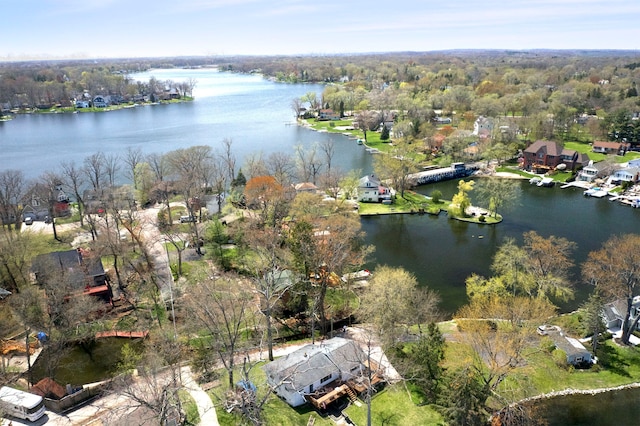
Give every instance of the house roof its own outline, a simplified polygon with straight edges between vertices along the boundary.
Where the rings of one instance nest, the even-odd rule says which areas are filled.
[[[538,140],[525,149],[524,153],[531,153],[535,154],[542,150],[548,155],[553,156],[559,156],[562,154],[563,148],[559,143],[551,141]]]
[[[314,191],[318,189],[316,185],[311,182],[303,182],[294,185],[294,189],[297,191]]]
[[[359,187],[366,187],[370,188],[375,187],[379,187],[381,183],[379,179],[373,174],[369,175],[367,175],[363,177],[359,180]]]
[[[609,303],[604,304],[603,315],[606,322],[611,322],[623,319],[626,314],[626,303],[623,299],[619,299]]]
[[[623,147],[630,145],[628,144],[623,143],[619,142],[599,141],[594,141],[592,147],[595,148],[615,149],[619,150]]]
[[[73,250],[54,252],[43,254],[36,257],[33,262],[32,269],[38,278],[46,280],[48,274],[57,272],[65,275],[67,281],[76,288],[84,288],[86,284],[86,277],[97,277],[105,274],[105,273],[100,257],[89,256],[80,249]]]
[[[615,174],[623,174],[632,175],[632,176],[637,174],[640,173],[640,167],[626,167],[628,168],[623,168],[615,171]]]
[[[550,332],[549,335],[552,339],[557,347],[565,352],[567,356],[572,355],[579,355],[587,353],[590,354],[590,353],[579,340],[565,335],[561,332]]]
[[[364,354],[354,341],[338,337],[336,337],[315,345],[307,345],[288,355],[277,359],[263,366],[268,382],[271,386],[277,386],[284,385],[288,391],[299,391],[312,384],[318,382],[323,378],[337,372],[349,372],[363,364]]]

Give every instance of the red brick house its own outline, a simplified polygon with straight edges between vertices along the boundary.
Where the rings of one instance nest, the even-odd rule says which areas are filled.
[[[522,167],[524,170],[542,173],[556,169],[560,164],[565,164],[567,170],[575,170],[588,164],[589,159],[587,155],[570,149],[566,149],[558,142],[540,140],[533,143],[524,150],[524,155]]]

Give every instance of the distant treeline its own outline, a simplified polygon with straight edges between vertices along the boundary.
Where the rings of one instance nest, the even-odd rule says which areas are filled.
[[[638,82],[640,78],[640,51],[573,51],[535,50],[529,51],[459,50],[435,52],[410,52],[321,56],[227,56],[168,58],[0,63],[0,104],[6,108],[66,105],[83,96],[108,95],[124,100],[165,91],[171,87],[186,94],[196,82],[187,87],[169,82],[151,81],[147,83],[132,81],[128,74],[155,68],[214,66],[226,71],[262,74],[277,81],[327,83],[326,89],[317,98],[319,106],[339,111],[395,111],[393,120],[413,132],[409,137],[423,139],[433,136],[433,129],[426,125],[435,115],[450,117],[454,127],[467,126],[478,117],[511,117],[512,121],[500,124],[517,130],[520,137],[588,141],[596,139],[626,140],[630,142],[640,142]]]

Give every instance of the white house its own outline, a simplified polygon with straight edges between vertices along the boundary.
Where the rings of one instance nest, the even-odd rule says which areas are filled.
[[[578,173],[576,180],[584,182],[594,182],[598,178],[603,178],[612,173],[614,168],[615,167],[606,162],[602,162],[594,163],[591,159],[588,164],[581,169]]]
[[[262,367],[266,374],[268,384],[274,389],[275,393],[286,401],[290,406],[295,407],[302,405],[307,402],[306,397],[311,395],[325,386],[337,380],[346,381],[360,376],[366,361],[364,353],[354,341],[338,337],[336,337],[317,344],[309,344],[288,355],[277,359],[267,364]]]
[[[385,200],[391,200],[391,194],[390,189],[383,186],[380,181],[375,175],[371,174],[363,177],[359,180],[359,184],[357,189],[358,201],[367,202],[382,202]]]
[[[640,174],[640,167],[626,167],[628,168],[623,168],[616,171],[613,175],[612,180],[618,182],[636,182]]]
[[[484,132],[488,132],[489,135],[492,132],[494,125],[493,121],[489,118],[483,116],[479,116],[474,123],[473,135],[477,136]]]

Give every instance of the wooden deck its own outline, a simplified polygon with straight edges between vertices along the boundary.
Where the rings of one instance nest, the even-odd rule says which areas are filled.
[[[307,396],[307,400],[318,409],[324,409],[333,402],[346,395],[353,401],[357,400],[357,395],[366,391],[371,387],[376,385],[384,381],[380,367],[377,362],[371,361],[371,380],[369,384],[369,374],[365,371],[361,376],[355,377],[344,382],[340,380],[333,382],[312,394]],[[364,362],[366,368],[368,364]]]

